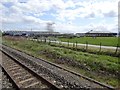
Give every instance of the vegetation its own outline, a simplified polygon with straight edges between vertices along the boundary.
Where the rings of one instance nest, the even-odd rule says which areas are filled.
[[[103,55],[107,55],[117,57],[119,57],[120,53],[120,52],[116,46],[116,49],[112,50],[114,49],[101,48],[100,46],[98,47],[91,47],[88,45],[82,45],[84,46],[78,45],[78,42],[76,46],[76,43],[70,44],[66,43],[68,44],[61,43],[63,44],[52,42],[53,43],[48,42],[48,44],[52,46],[65,48],[70,49],[76,51],[87,52],[93,54]],[[43,42],[44,42],[44,41],[43,40]]]
[[[119,49],[117,46],[115,49],[109,48],[104,48],[100,45],[99,47],[94,47],[90,46],[87,44],[83,45],[79,45],[79,43],[77,42],[73,43],[73,44],[68,41],[67,43],[61,42],[57,40],[57,38],[52,37],[49,37],[45,38],[35,38],[41,42],[43,42],[47,43],[52,46],[65,48],[77,51],[87,52],[93,54],[103,55],[107,55],[117,57],[119,57],[120,53]],[[56,42],[51,42],[51,41],[55,41]]]
[[[100,45],[100,43],[104,46],[117,46],[118,44],[118,39],[120,38],[116,37],[95,37],[97,38],[89,37],[82,37],[76,38],[78,37],[70,38],[65,38],[61,37],[58,39],[65,42],[69,42],[67,41],[75,43],[76,42],[84,44],[86,43],[86,41],[90,44],[96,45]],[[120,44],[119,45],[120,47]]]
[[[68,49],[57,47],[51,46],[47,44],[42,43],[34,41],[29,41],[25,39],[5,37],[3,39],[3,43],[10,46],[26,52],[35,56],[38,57],[46,59],[50,61],[58,64],[71,69],[86,75],[87,76],[93,78],[97,80],[111,85],[116,87],[119,86],[118,83],[118,79],[117,75],[119,74],[119,70],[120,66],[118,62],[118,58],[116,57],[109,56],[105,55],[99,55],[87,53],[85,52],[75,51]],[[77,66],[78,65],[73,65],[74,61],[80,64],[81,67]],[[72,62],[72,64],[67,62],[67,60],[73,61]]]

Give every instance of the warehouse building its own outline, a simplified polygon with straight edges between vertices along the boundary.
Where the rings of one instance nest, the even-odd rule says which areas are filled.
[[[90,31],[85,33],[85,36],[88,36],[92,37],[90,36],[97,37],[112,37],[117,35],[117,33],[113,33],[109,31],[96,31],[92,30]]]

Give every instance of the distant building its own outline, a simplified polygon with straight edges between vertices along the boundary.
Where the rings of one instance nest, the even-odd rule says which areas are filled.
[[[61,37],[67,38],[71,38],[75,37],[74,33],[65,33],[63,34],[58,35]]]
[[[52,36],[59,35],[59,32],[51,32],[45,31],[47,32],[34,31],[5,31],[4,33],[5,35],[18,36]]]
[[[82,37],[85,36],[85,33],[76,33],[75,35],[78,37]]]
[[[90,31],[85,33],[85,36],[89,36],[98,37],[112,37],[117,35],[117,33],[113,33],[108,31],[96,31],[92,30]]]

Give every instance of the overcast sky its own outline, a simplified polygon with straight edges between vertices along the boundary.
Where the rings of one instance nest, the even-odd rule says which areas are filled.
[[[0,0],[0,15],[2,15],[1,20],[0,18],[0,23],[2,23],[2,25],[0,25],[0,29],[5,30],[30,30],[31,28],[34,30],[38,30],[42,31],[46,29],[46,23],[49,22],[53,22],[55,23],[54,26],[55,31],[69,33],[84,32],[88,31],[92,29],[97,30],[106,30],[114,32],[118,32],[118,1],[120,0]]]

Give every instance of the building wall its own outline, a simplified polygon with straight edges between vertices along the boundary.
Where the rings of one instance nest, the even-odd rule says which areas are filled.
[[[107,37],[116,36],[116,34],[114,33],[86,33],[85,36],[94,36],[103,37]]]

